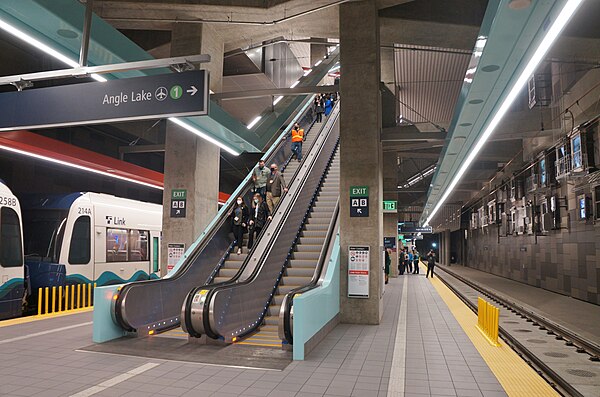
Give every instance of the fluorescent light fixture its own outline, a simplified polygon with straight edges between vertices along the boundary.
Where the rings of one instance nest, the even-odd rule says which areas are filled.
[[[99,170],[73,163],[42,155],[3,145],[0,145],[0,149],[34,158],[40,160],[46,161],[81,170],[125,181],[161,190],[165,189],[162,186],[137,180],[123,176],[110,172]]]
[[[182,120],[171,116],[168,120],[199,136],[204,139],[214,144],[223,149],[234,156],[238,156],[240,153],[226,145],[217,140],[195,127],[190,125]]]
[[[290,87],[290,88],[294,88],[298,85],[300,81],[298,79],[297,81],[293,83]]]
[[[314,66],[315,67],[316,67],[322,63],[322,60],[320,60],[316,62]]]
[[[32,36],[21,30],[16,28],[2,20],[0,20],[0,28],[15,37],[38,49],[73,68],[79,67],[79,63],[75,61],[38,40]],[[90,77],[99,82],[106,82],[107,79],[97,74],[92,74]]]
[[[251,129],[252,128],[261,120],[262,116],[260,115],[256,117],[247,125],[247,129]]]
[[[275,105],[280,102],[283,98],[283,96],[279,96],[273,101],[273,105]]]
[[[542,41],[523,70],[504,101],[465,160],[449,185],[427,218],[424,225],[428,225],[452,192],[491,135],[507,112],[518,95],[538,66],[561,32],[582,2],[584,0],[568,0],[566,4],[548,30]]]

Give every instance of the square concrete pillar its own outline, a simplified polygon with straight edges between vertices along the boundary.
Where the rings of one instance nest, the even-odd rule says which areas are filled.
[[[168,244],[183,243],[186,249],[194,242],[217,213],[218,207],[220,152],[219,147],[201,138],[171,122],[167,122],[167,128],[165,148],[165,175],[163,199],[163,231],[161,261],[161,274],[166,275],[168,262]],[[224,45],[223,41],[212,27],[200,24],[176,23],[172,33],[171,56],[178,56],[194,54],[207,54],[211,56],[210,63],[202,64],[201,68],[210,71],[210,89],[220,93],[222,84],[223,57]],[[183,219],[170,217],[171,195],[173,189],[183,189],[187,190],[186,215]]]
[[[340,4],[340,33],[341,67],[344,75],[340,78],[341,106],[340,144],[341,176],[340,187],[341,283],[341,321],[346,323],[379,324],[383,311],[382,301],[383,229],[382,201],[383,197],[382,158],[382,150],[380,141],[381,119],[380,89],[380,75],[379,22],[376,1],[363,1]],[[366,245],[370,247],[369,279],[369,295],[368,299],[348,298],[348,247],[352,245]],[[369,190],[369,217],[350,217],[350,198],[349,194],[351,186],[367,186]]]

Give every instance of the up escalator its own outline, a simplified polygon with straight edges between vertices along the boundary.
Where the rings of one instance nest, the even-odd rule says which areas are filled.
[[[338,213],[336,209],[339,192],[339,156],[337,152],[339,137],[338,109],[336,108],[327,122],[323,132],[316,140],[315,147],[307,157],[295,177],[298,183],[284,198],[277,212],[277,217],[265,231],[267,238],[263,238],[249,258],[255,265],[247,268],[246,277],[214,286],[198,286],[190,291],[183,305],[181,315],[183,329],[195,338],[203,335],[228,342],[235,342],[252,335],[262,341],[277,343],[280,305],[285,295],[290,291],[301,288],[311,283],[315,276],[332,218]]]
[[[228,215],[232,208],[236,197],[243,196],[247,204],[251,202],[253,185],[250,172],[199,238],[192,245],[176,268],[161,279],[130,283],[123,286],[113,300],[113,320],[125,330],[136,333],[141,336],[160,332],[179,326],[181,306],[188,292],[196,286],[210,284],[219,285],[225,282],[238,281],[243,277],[245,266],[250,255],[246,248],[240,256],[234,253],[235,242],[231,237],[231,228]],[[284,164],[283,168],[287,183],[291,185],[295,178],[292,168],[285,166],[290,163],[291,155],[289,130],[291,125],[264,155],[265,163]],[[321,133],[327,118],[321,123],[314,123],[309,109],[312,98],[308,98],[307,103],[301,115],[297,118],[306,132],[306,140],[304,144],[305,159],[309,158],[313,143]],[[255,248],[260,244],[262,238],[258,238]]]

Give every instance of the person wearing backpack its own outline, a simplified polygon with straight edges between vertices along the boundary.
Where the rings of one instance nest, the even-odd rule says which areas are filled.
[[[431,272],[431,276],[433,279],[434,273],[434,269],[436,262],[435,258],[435,254],[433,250],[430,250],[427,256],[427,269],[426,278],[428,277]]]

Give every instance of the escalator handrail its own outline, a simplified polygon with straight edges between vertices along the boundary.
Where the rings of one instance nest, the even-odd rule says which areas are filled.
[[[302,181],[300,186],[294,194],[294,197],[282,215],[276,228],[273,232],[272,237],[270,241],[261,254],[253,271],[246,279],[240,282],[231,281],[224,285],[220,285],[200,286],[192,289],[189,293],[184,303],[187,306],[182,311],[182,316],[186,322],[191,321],[192,301],[201,290],[206,290],[204,302],[201,309],[202,313],[202,324],[205,334],[214,339],[220,338],[218,334],[212,331],[210,324],[210,304],[217,291],[226,289],[234,285],[239,286],[245,285],[250,283],[256,278],[260,271],[267,255],[270,249],[281,229],[298,196],[302,191],[303,184],[311,173],[313,163]],[[322,142],[325,144],[339,117],[339,110],[336,106],[333,113],[334,117],[329,117],[323,128],[327,135]],[[193,327],[191,324],[186,324],[187,332],[192,336],[201,336]],[[332,161],[330,157],[328,164]],[[246,260],[251,259],[249,255]],[[320,156],[315,156],[315,160]],[[266,228],[262,230],[265,232]]]
[[[338,221],[339,209],[339,195],[328,227],[326,237],[320,253],[316,268],[310,281],[305,285],[292,290],[285,295],[282,301],[279,314],[279,321],[278,332],[280,339],[286,341],[291,345],[293,342],[293,331],[291,328],[290,316],[293,303],[293,297],[297,294],[301,294],[318,287],[319,281],[321,278],[323,268],[328,255],[330,245]]]
[[[190,246],[179,261],[173,270],[163,277],[159,279],[139,281],[125,284],[118,292],[117,298],[113,300],[112,311],[116,323],[126,330],[133,331],[126,318],[123,317],[122,305],[125,301],[128,290],[136,286],[146,283],[153,283],[176,279],[185,274],[187,267],[184,263],[188,264],[193,263],[195,258],[199,255],[210,241],[214,235],[227,220],[227,216],[237,197],[240,193],[252,188],[252,174],[258,164],[256,164],[217,213],[198,238]],[[260,158],[269,161],[277,152],[285,147],[289,133],[294,124],[303,118],[311,108],[315,95],[307,96],[305,104],[263,156]]]

